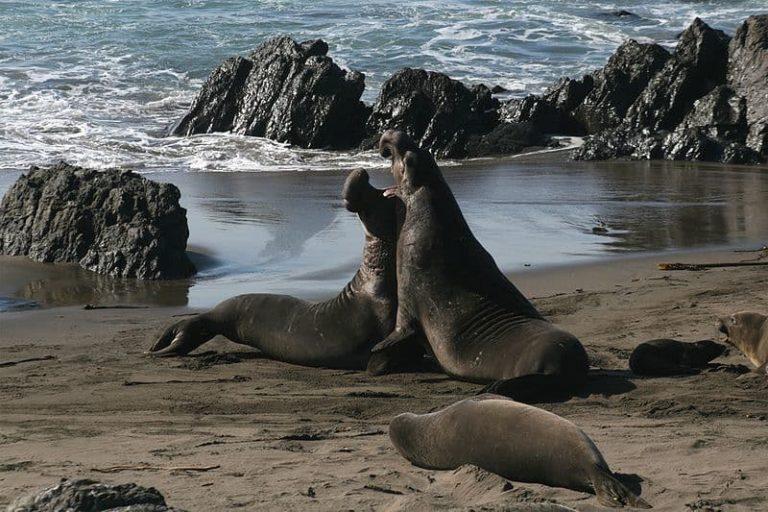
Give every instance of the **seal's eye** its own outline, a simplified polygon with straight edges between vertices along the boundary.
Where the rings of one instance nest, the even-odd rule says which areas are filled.
[[[730,319],[730,323],[731,325],[735,325],[737,321],[735,317],[736,316],[731,316]]]

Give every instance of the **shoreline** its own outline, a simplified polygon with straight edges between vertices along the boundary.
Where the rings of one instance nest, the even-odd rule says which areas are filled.
[[[179,307],[193,311],[204,310],[209,308],[191,306],[167,299],[156,300],[158,296],[171,297],[179,290],[187,289],[199,278],[171,281],[150,281],[124,280],[96,274],[82,269],[75,264],[52,264],[35,262],[25,257],[0,256],[3,281],[0,285],[0,322],[5,313],[56,309],[77,306],[121,306],[154,308]],[[705,247],[646,252],[603,254],[585,260],[535,265],[530,263],[519,269],[502,269],[509,278],[525,292],[529,282],[534,290],[543,280],[552,283],[545,289],[551,291],[567,282],[574,288],[584,288],[588,283],[582,279],[586,275],[600,283],[642,269],[649,269],[660,263],[680,262],[699,264],[706,263],[713,259],[723,261],[738,262],[749,258],[750,254],[758,254],[765,245],[760,243],[749,245],[740,244],[725,246]],[[29,294],[19,293],[32,283],[47,278],[59,278],[64,285],[80,288],[93,281],[112,282],[113,294],[121,283],[124,287],[111,301],[107,296],[94,302],[84,290],[65,298],[55,298],[49,304],[36,302]],[[309,269],[295,277],[298,281],[304,278],[324,279],[330,277],[349,279],[354,275],[354,269],[344,267],[330,271],[313,271]],[[334,297],[339,290],[328,290],[324,292],[313,292],[308,290],[298,296],[307,300],[320,301]],[[252,281],[250,293],[260,293],[258,281]],[[544,275],[553,277],[542,279]],[[155,301],[147,300],[154,296]]]
[[[64,478],[87,478],[114,483],[133,482],[158,488],[171,505],[193,510],[234,508],[336,510],[346,507],[358,509],[419,510],[523,504],[532,500],[550,500],[585,511],[603,510],[589,494],[514,482],[510,491],[499,479],[466,469],[442,472],[414,468],[397,454],[385,434],[391,416],[402,411],[424,412],[476,393],[479,386],[453,380],[439,373],[411,373],[372,377],[360,372],[305,368],[261,358],[255,351],[218,338],[201,347],[193,358],[153,359],[141,355],[155,333],[175,315],[188,314],[189,307],[84,310],[79,307],[4,313],[0,350],[8,360],[51,356],[55,359],[24,363],[0,369],[1,446],[0,471],[0,505]],[[738,511],[755,510],[768,505],[768,447],[759,440],[767,427],[768,389],[764,383],[731,372],[748,361],[735,351],[717,361],[722,369],[689,377],[637,378],[626,370],[627,357],[636,343],[667,336],[690,341],[717,337],[715,317],[741,309],[768,311],[768,273],[760,267],[714,269],[703,272],[664,272],[656,269],[657,259],[632,260],[513,274],[513,280],[547,317],[577,335],[587,348],[593,369],[588,388],[568,402],[539,405],[574,422],[592,437],[615,472],[640,475],[643,497],[661,511],[678,511],[687,503],[708,500]],[[221,466],[204,473],[128,470],[110,474],[96,471],[120,464],[155,466]],[[732,261],[733,253],[699,251],[675,261]],[[370,490],[370,486],[394,490],[395,494]]]

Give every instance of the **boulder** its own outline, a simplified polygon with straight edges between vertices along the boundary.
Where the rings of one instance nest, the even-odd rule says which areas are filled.
[[[72,512],[184,512],[179,509],[168,507],[162,494],[154,488],[145,488],[132,483],[119,485],[102,484],[90,480],[81,479],[77,480],[64,480],[60,483],[31,496],[19,499],[7,507],[7,512],[59,512],[63,511]]]
[[[745,98],[747,107],[746,120],[748,127],[746,142],[748,147],[762,154],[763,157],[768,157],[768,15],[755,15],[748,18],[737,30],[735,35],[731,41],[729,49],[729,60],[727,76],[728,82],[735,92]]]
[[[227,59],[208,78],[186,115],[172,127],[171,134],[182,136],[214,132],[231,132],[246,135],[258,136],[307,148],[347,149],[357,145],[364,135],[363,126],[369,110],[360,100],[364,87],[364,74],[343,70],[327,56],[328,46],[321,39],[299,43],[288,37],[276,37],[263,43],[247,56]]]
[[[674,129],[693,105],[695,101],[725,81],[728,58],[728,44],[730,39],[723,31],[713,29],[697,18],[681,35],[674,55],[650,81],[629,109],[627,113],[626,124],[635,129],[666,130]]]
[[[472,135],[482,135],[492,130],[497,123],[499,104],[487,87],[480,85],[470,88],[444,74],[417,69],[406,68],[399,71],[384,83],[367,123],[369,137],[365,146],[370,146],[372,141],[378,140],[378,135],[386,129],[401,129],[410,135],[420,147],[427,149],[440,158],[460,158],[467,155],[467,142]]]
[[[544,135],[531,123],[501,123],[487,134],[469,136],[466,157],[481,157],[506,155],[518,153],[529,147],[537,147],[548,146],[553,143],[552,139]]]
[[[585,135],[585,128],[574,118],[572,111],[583,101],[594,85],[594,81],[592,75],[586,75],[580,79],[563,78],[541,96],[529,95],[521,99],[513,99],[504,103],[499,110],[500,119],[509,123],[531,123],[539,130],[545,133],[572,135]]]
[[[574,118],[584,127],[587,133],[594,134],[620,125],[629,109],[654,75],[664,67],[670,56],[666,50],[657,44],[643,44],[630,40],[620,46],[610,58],[606,66],[592,75],[593,85],[583,101],[573,111]]]
[[[29,257],[40,262],[72,262],[92,271],[117,276],[144,279],[167,279],[184,278],[194,274],[195,270],[185,251],[188,234],[186,210],[179,205],[180,192],[173,184],[156,183],[129,171],[116,169],[97,171],[61,163],[47,168],[34,167],[10,188],[0,204],[0,254]]]

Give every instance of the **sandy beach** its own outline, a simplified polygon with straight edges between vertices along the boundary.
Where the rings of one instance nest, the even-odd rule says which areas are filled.
[[[478,392],[479,386],[452,380],[426,365],[423,372],[374,377],[359,372],[304,368],[261,358],[257,352],[217,338],[186,359],[153,359],[142,356],[153,334],[173,316],[194,312],[182,307],[87,310],[71,307],[3,313],[0,345],[4,362],[46,358],[0,367],[0,505],[64,478],[89,478],[112,483],[133,482],[161,489],[169,504],[190,510],[446,510],[451,509],[516,510],[534,503],[551,501],[583,511],[602,510],[592,495],[535,485],[511,483],[468,467],[446,472],[419,470],[398,455],[387,437],[387,423],[397,412],[427,412]],[[768,508],[768,382],[738,370],[749,362],[735,350],[700,375],[668,378],[640,378],[627,371],[627,359],[634,345],[653,338],[670,337],[684,340],[717,339],[715,318],[742,309],[768,310],[768,273],[761,267],[728,268],[698,272],[665,272],[655,269],[660,261],[706,262],[747,260],[756,253],[704,252],[635,258],[515,273],[511,277],[548,317],[580,337],[589,352],[592,368],[589,385],[574,399],[541,406],[575,422],[592,437],[613,469],[642,488],[642,496],[658,510],[708,510],[753,511]]]

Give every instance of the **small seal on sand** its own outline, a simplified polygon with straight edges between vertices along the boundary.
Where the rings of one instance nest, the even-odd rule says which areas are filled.
[[[379,146],[382,156],[391,157],[395,187],[386,191],[386,196],[398,196],[405,203],[405,215],[397,243],[398,312],[395,330],[373,349],[379,351],[426,338],[437,361],[448,374],[467,381],[493,384],[486,390],[527,401],[574,392],[586,378],[589,360],[578,338],[548,322],[499,269],[492,257],[474,237],[448,185],[430,153],[420,148],[403,132],[389,130],[382,135]]]
[[[768,316],[754,312],[741,312],[719,319],[719,330],[727,336],[725,341],[739,350],[757,367],[757,372],[768,373]]]
[[[653,375],[658,376],[687,374],[696,373],[712,360],[724,354],[727,350],[726,346],[711,340],[704,340],[692,343],[679,341],[671,339],[656,339],[639,344],[633,351],[629,360],[629,365],[632,372],[638,375]]]
[[[222,302],[210,311],[176,323],[167,328],[147,353],[158,356],[172,356],[185,355],[217,335],[222,335],[235,342],[256,348],[274,359],[307,366],[359,369],[373,367],[375,373],[383,373],[392,359],[384,354],[371,357],[370,348],[392,331],[397,305],[395,263],[395,248],[397,228],[397,203],[385,198],[382,191],[370,186],[368,172],[356,169],[347,177],[342,194],[345,207],[359,216],[365,231],[365,243],[361,265],[353,278],[335,298],[321,303],[311,303],[288,295],[258,294],[240,295]]]
[[[414,465],[429,469],[454,469],[465,464],[471,464],[514,481],[542,484],[596,494],[599,502],[604,506],[651,508],[648,504],[615,478],[600,452],[590,438],[573,423],[550,412],[497,395],[485,394],[457,402],[434,413],[419,415],[408,413],[398,415],[390,422],[389,435],[397,450]]]

